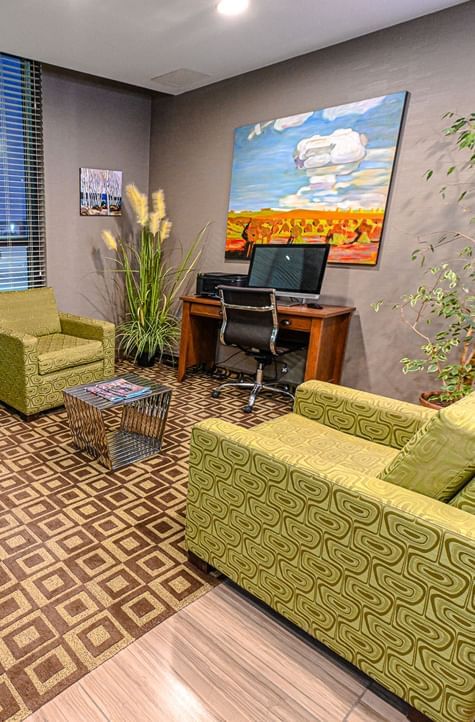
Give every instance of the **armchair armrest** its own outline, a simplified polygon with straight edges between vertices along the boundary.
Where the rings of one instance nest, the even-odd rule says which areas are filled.
[[[59,313],[62,333],[91,340],[98,340],[103,343],[104,353],[104,378],[113,376],[115,365],[115,324],[105,321],[87,318],[67,313]]]
[[[31,335],[21,333],[0,327],[0,398],[6,403],[28,414],[27,393],[28,387],[33,384],[38,372],[37,338]]]
[[[261,437],[219,420],[210,420],[193,427],[186,521],[186,542],[188,549],[375,679],[437,722],[470,722],[475,712],[475,653],[473,631],[473,565],[475,561],[475,529],[473,515],[359,472],[336,467],[320,471],[318,458],[299,453],[274,439]]]
[[[418,405],[321,381],[312,380],[304,383],[297,388],[294,410],[297,413],[336,429],[378,443],[398,449],[402,448],[409,440],[436,412]]]
[[[114,324],[110,322],[83,317],[67,313],[59,313],[62,333],[82,338],[93,340],[103,340],[107,337],[114,337],[115,333],[115,328]]]

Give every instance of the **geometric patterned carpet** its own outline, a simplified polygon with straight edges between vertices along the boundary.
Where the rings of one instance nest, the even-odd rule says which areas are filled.
[[[290,411],[289,403],[278,399],[260,398],[253,415],[243,414],[244,395],[230,390],[218,400],[210,399],[210,391],[218,382],[203,376],[193,376],[178,385],[175,370],[162,366],[138,370],[139,375],[161,381],[173,389],[162,454],[112,473],[73,447],[64,408],[44,414],[27,424],[11,411],[0,405],[0,721],[18,722],[151,628],[209,590],[217,581],[201,573],[187,561],[184,545],[184,527],[189,439],[193,423],[216,415],[248,427]],[[125,362],[117,368],[118,374],[135,369]]]

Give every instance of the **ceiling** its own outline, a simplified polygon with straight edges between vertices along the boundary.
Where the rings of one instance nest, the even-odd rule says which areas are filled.
[[[464,0],[357,0],[278,0],[250,0],[250,8],[243,16],[225,17],[216,12],[217,0],[0,0],[0,51],[35,59],[55,65],[151,89],[177,94],[280,61],[458,4]],[[171,77],[172,84],[151,79],[178,70],[186,70]]]

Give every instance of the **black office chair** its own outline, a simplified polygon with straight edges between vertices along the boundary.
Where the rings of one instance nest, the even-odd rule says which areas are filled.
[[[247,404],[244,408],[244,412],[251,413],[258,395],[262,390],[284,395],[294,400],[293,394],[288,390],[278,386],[278,382],[264,383],[264,368],[292,349],[279,347],[277,341],[279,328],[275,293],[274,289],[221,286],[218,289],[220,296],[222,312],[222,323],[220,331],[220,341],[225,345],[235,346],[256,359],[257,368],[254,382],[237,381],[225,382],[212,391],[211,396],[217,399],[224,388],[231,387],[251,390]]]

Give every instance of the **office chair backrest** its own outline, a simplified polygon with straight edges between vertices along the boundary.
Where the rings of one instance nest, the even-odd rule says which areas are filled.
[[[226,345],[235,345],[245,350],[256,349],[276,354],[275,343],[278,331],[277,307],[274,289],[262,288],[242,288],[227,286],[219,286],[219,291],[223,316],[223,320],[220,332],[220,342]]]

